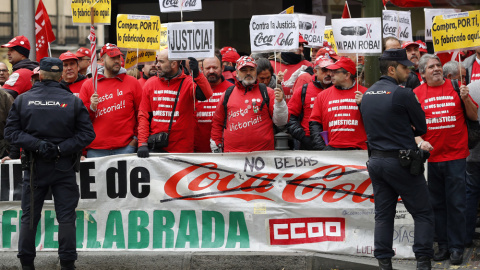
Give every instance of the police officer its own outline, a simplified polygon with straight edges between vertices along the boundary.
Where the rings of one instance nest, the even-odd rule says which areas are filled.
[[[384,52],[380,58],[380,69],[382,76],[379,81],[370,87],[363,96],[360,107],[368,139],[370,156],[367,166],[374,190],[375,200],[375,216],[374,255],[379,261],[380,269],[392,269],[391,257],[395,254],[392,248],[395,211],[399,194],[406,208],[413,217],[415,226],[413,251],[417,260],[417,269],[431,269],[431,259],[433,255],[433,247],[434,219],[432,207],[429,201],[427,185],[422,170],[414,170],[413,162],[409,163],[404,161],[411,161],[420,155],[413,137],[425,134],[427,130],[425,115],[419,103],[411,89],[403,88],[398,85],[406,80],[410,71],[407,66],[414,66],[407,58],[405,49],[391,49]],[[420,163],[423,167],[423,158]]]
[[[51,187],[53,196],[57,220],[59,224],[58,234],[59,250],[61,269],[74,269],[74,263],[77,258],[76,247],[76,214],[75,209],[79,199],[79,192],[75,173],[78,153],[94,139],[95,135],[89,115],[81,100],[73,95],[68,88],[60,84],[63,66],[62,61],[56,58],[44,57],[40,63],[40,81],[29,91],[19,96],[15,101],[8,116],[5,131],[5,138],[12,144],[22,148],[27,158],[22,158],[22,165],[28,166],[28,170],[24,174],[21,206],[23,213],[21,219],[21,225],[18,248],[19,252],[17,256],[21,261],[22,269],[34,269],[35,249],[35,238],[37,226],[40,219],[45,196]]]

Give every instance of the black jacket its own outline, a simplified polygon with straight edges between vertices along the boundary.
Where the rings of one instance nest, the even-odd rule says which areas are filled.
[[[32,71],[37,67],[39,66],[39,63],[35,61],[31,61],[31,60],[27,58],[28,59],[24,59],[18,62],[12,66],[12,70],[13,72],[19,69],[26,68],[24,69],[28,69]]]

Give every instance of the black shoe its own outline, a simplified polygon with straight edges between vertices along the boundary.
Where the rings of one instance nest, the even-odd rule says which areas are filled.
[[[449,258],[450,254],[448,250],[446,249],[440,249],[436,252],[435,253],[433,259],[435,261],[440,261],[447,260]]]
[[[74,270],[75,268],[75,264],[74,266],[75,261],[74,260],[68,261],[62,260],[60,261],[61,269],[62,270]]]
[[[450,256],[450,263],[453,265],[458,265],[462,264],[463,260],[463,252],[459,251],[453,251]]]
[[[417,259],[417,270],[431,270],[431,259],[429,257],[423,256]]]
[[[31,261],[20,260],[22,266],[22,270],[35,270],[34,263],[35,262]]]
[[[386,258],[382,259],[378,259],[379,267],[380,270],[391,270],[393,269],[392,266],[391,258]]]

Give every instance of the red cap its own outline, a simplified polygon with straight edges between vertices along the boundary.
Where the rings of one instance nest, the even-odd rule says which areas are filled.
[[[236,63],[236,62],[240,57],[240,56],[234,47],[223,47],[220,51],[220,52],[222,56],[222,62],[225,62]]]
[[[59,58],[59,59],[63,61],[71,59],[78,60],[77,56],[71,52],[69,51],[66,52],[61,54]]]
[[[300,33],[299,36],[299,43],[305,44],[308,45],[308,43],[303,37]]]
[[[25,36],[21,35],[23,36],[17,36],[15,37],[6,44],[5,44],[0,47],[6,48],[4,47],[9,48],[13,47],[18,46],[22,47],[28,50],[30,50],[30,44],[28,40]]]
[[[356,74],[356,66],[355,64],[350,58],[346,57],[341,57],[339,60],[332,65],[328,66],[327,69],[334,70],[336,70],[342,68],[351,73],[352,74]]]
[[[106,54],[111,57],[115,57],[119,55],[123,55],[120,50],[115,44],[107,43],[102,48],[100,52],[100,57],[101,57],[105,54]]]
[[[314,65],[315,67],[318,66],[321,68],[325,68],[335,63],[331,58],[322,56],[318,56],[320,57],[317,57]]]
[[[256,68],[257,66],[256,62],[255,61],[252,57],[248,56],[243,56],[239,58],[236,63],[236,68],[239,70],[244,67],[247,66],[253,67]]]
[[[90,49],[84,47],[80,47],[75,54],[75,55],[77,58],[81,58],[86,56],[87,57],[91,57],[91,54]]]
[[[22,68],[17,70],[11,74],[8,80],[4,83],[3,88],[12,90],[18,93],[19,95],[27,91],[32,88],[31,78],[33,74],[32,70]]]
[[[332,48],[328,47],[323,47],[325,48],[320,48],[317,52],[315,57],[317,58],[321,56],[323,57],[332,58],[336,60],[338,60],[340,59],[340,55],[339,57]]]
[[[419,47],[420,45],[417,43],[413,41],[408,41],[402,44],[402,49],[404,49],[409,46],[412,45]]]
[[[222,56],[228,51],[232,51],[237,52],[235,48],[227,46],[223,47],[220,51],[220,52]]]
[[[416,41],[415,41],[418,45],[419,43],[419,51],[422,52],[428,53],[426,43],[422,42],[424,41],[418,40]]]

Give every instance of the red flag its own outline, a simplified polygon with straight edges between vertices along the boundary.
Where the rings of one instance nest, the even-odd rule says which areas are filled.
[[[39,61],[44,57],[49,57],[48,43],[55,41],[55,35],[54,35],[49,17],[44,5],[43,4],[42,0],[40,0],[36,10],[35,19],[35,24],[36,46],[36,60]]]
[[[342,19],[345,18],[347,18],[345,19],[351,18],[348,5],[347,1],[345,1],[345,5],[343,11],[341,19],[342,17]]]
[[[91,56],[91,64],[92,80],[95,94],[97,91],[97,80],[98,76],[97,63],[96,44],[96,37],[94,25],[92,24],[90,28],[90,33],[88,37],[89,38],[91,47],[90,46]]]
[[[387,2],[391,2],[394,5],[400,7],[430,7],[432,6],[429,0],[382,0],[384,5],[385,6]]]

